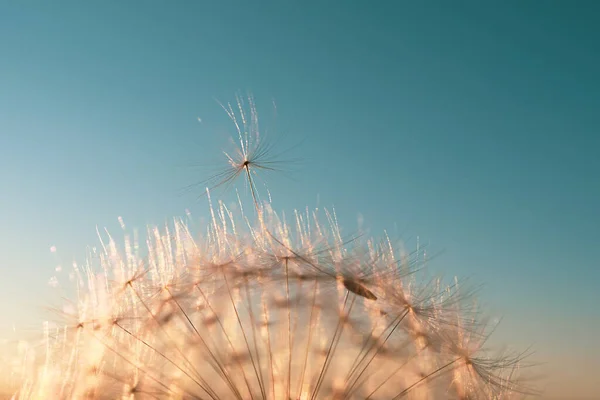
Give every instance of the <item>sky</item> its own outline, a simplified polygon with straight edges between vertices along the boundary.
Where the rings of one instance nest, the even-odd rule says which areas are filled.
[[[266,178],[276,209],[289,211],[315,206],[334,208],[346,233],[355,232],[359,218],[375,237],[387,231],[391,236],[426,243],[442,254],[428,267],[447,276],[469,277],[485,286],[479,295],[493,314],[504,317],[496,337],[521,348],[532,345],[548,381],[548,395],[590,398],[600,395],[591,372],[600,369],[600,307],[598,248],[600,152],[600,27],[600,3],[589,1],[461,1],[390,2],[199,2],[127,1],[78,2],[4,1],[0,10],[0,338],[16,328],[36,326],[38,311],[53,293],[48,284],[56,266],[82,260],[86,245],[98,245],[96,226],[119,232],[118,216],[131,228],[163,223],[190,210],[198,220],[207,216],[207,200],[180,189],[207,176],[191,164],[217,161],[235,130],[217,102],[235,101],[235,93],[254,95],[262,124],[301,160],[290,174]]]

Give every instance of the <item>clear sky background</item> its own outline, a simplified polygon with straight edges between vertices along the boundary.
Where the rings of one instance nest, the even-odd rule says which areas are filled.
[[[1,1],[0,16],[0,338],[13,328],[36,326],[35,311],[52,293],[47,284],[58,262],[67,267],[73,259],[82,260],[86,245],[97,245],[95,225],[119,232],[118,216],[130,227],[160,224],[188,209],[199,219],[207,215],[207,202],[179,189],[204,177],[188,163],[214,161],[235,131],[215,100],[233,101],[236,92],[253,92],[264,124],[290,144],[301,142],[292,155],[305,159],[290,179],[276,175],[267,179],[277,210],[334,205],[346,233],[356,230],[359,212],[374,236],[387,229],[393,237],[418,237],[445,253],[429,266],[447,276],[467,276],[486,284],[481,296],[493,314],[505,316],[496,338],[522,348],[532,344],[551,382],[548,390],[560,398],[600,395],[593,373],[600,370],[600,310],[598,244],[600,220],[600,78],[600,2],[590,1],[510,1],[340,2],[126,1],[68,2]],[[272,101],[278,105],[274,119]]]

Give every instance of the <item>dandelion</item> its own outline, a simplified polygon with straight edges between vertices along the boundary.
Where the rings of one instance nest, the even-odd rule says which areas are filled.
[[[478,313],[469,305],[475,293],[457,282],[448,286],[440,279],[426,279],[423,268],[424,248],[406,255],[386,238],[379,243],[361,236],[343,237],[334,211],[295,211],[291,222],[274,211],[271,201],[261,204],[254,178],[259,171],[277,169],[270,147],[259,135],[257,114],[251,98],[249,114],[239,98],[237,114],[231,105],[224,106],[238,132],[239,152],[226,155],[230,167],[206,180],[211,218],[203,234],[191,232],[184,219],[177,219],[163,229],[148,229],[147,252],[143,257],[127,236],[122,250],[110,236],[101,240],[101,250],[92,252],[84,264],[73,264],[76,299],[55,312],[60,318],[44,325],[42,345],[35,354],[25,347],[16,371],[22,380],[14,399],[271,399],[512,399],[532,391],[519,380],[525,354],[494,356],[483,348],[488,336]],[[254,222],[244,214],[241,203],[237,215],[220,202],[213,204],[209,189],[229,184],[244,174],[258,215]]]

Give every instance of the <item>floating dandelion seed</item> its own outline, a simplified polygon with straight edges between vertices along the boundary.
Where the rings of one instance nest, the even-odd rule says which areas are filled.
[[[252,222],[244,213],[240,201],[238,213],[209,197],[211,219],[202,237],[192,233],[184,220],[176,220],[164,229],[150,228],[147,237],[147,253],[143,257],[127,236],[122,251],[111,238],[90,251],[86,263],[74,264],[69,275],[78,298],[55,311],[61,324],[46,324],[36,352],[42,356],[36,359],[28,346],[15,373],[23,378],[15,399],[252,399],[460,399],[514,399],[531,391],[520,377],[525,354],[491,354],[483,348],[488,336],[477,312],[467,305],[474,293],[458,281],[446,286],[440,279],[425,280],[421,270],[425,258],[423,245],[410,254],[395,248],[387,237],[379,242],[359,236],[344,240],[334,212],[313,210],[295,211],[291,222],[274,211],[270,202],[260,206],[254,178],[259,171],[276,169],[279,164],[271,158],[271,146],[261,139],[253,99],[248,100],[250,112],[245,111],[244,102],[238,98],[236,113],[231,105],[223,106],[236,127],[240,141],[237,153],[226,154],[230,167],[204,181],[211,188],[229,184],[244,173],[259,218]],[[55,276],[49,283],[59,283]]]
[[[260,202],[256,184],[256,179],[261,172],[285,172],[292,165],[299,160],[294,158],[281,158],[289,149],[276,153],[275,142],[269,140],[265,131],[261,129],[258,119],[258,112],[253,97],[243,98],[238,95],[235,106],[230,103],[225,104],[219,103],[222,108],[227,114],[236,129],[237,139],[236,149],[232,152],[223,151],[223,153],[227,161],[227,166],[213,174],[208,178],[188,187],[188,189],[196,187],[205,187],[210,191],[223,186],[226,190],[242,174],[251,193],[255,207],[258,211]]]

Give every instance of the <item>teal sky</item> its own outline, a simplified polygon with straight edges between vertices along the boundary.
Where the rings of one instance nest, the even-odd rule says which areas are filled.
[[[359,212],[374,236],[387,229],[393,237],[419,237],[444,253],[430,267],[446,275],[471,276],[486,287],[480,294],[493,313],[504,316],[498,338],[522,347],[532,344],[552,375],[562,371],[554,389],[593,397],[597,385],[583,371],[600,370],[600,310],[598,246],[600,191],[600,27],[600,2],[583,1],[502,1],[348,2],[189,2],[139,1],[63,2],[5,1],[0,4],[0,332],[37,321],[30,314],[50,293],[47,283],[59,261],[67,268],[73,259],[82,260],[85,245],[97,245],[95,225],[119,232],[119,215],[130,228],[161,223],[190,209],[198,220],[207,214],[206,201],[178,190],[204,177],[188,163],[213,161],[227,145],[233,128],[215,100],[233,101],[237,91],[254,93],[263,122],[287,144],[301,143],[293,155],[304,159],[290,178],[274,175],[267,179],[277,210],[333,205],[347,233],[356,230]],[[57,246],[58,255],[50,254],[50,246]],[[278,105],[274,119],[272,101]]]

